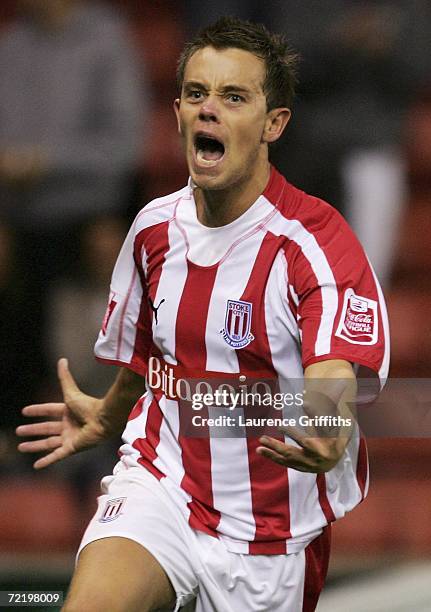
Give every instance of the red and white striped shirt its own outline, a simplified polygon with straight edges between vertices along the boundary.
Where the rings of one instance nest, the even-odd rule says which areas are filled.
[[[158,367],[150,376],[161,381],[159,367],[185,378],[220,376],[279,379],[281,388],[287,379],[301,379],[304,367],[324,359],[344,359],[377,373],[383,381],[387,374],[389,357],[387,317],[382,293],[361,246],[342,217],[330,205],[293,187],[273,167],[267,189],[243,215],[226,226],[214,228],[203,226],[197,218],[192,185],[148,204],[137,216],[120,253],[113,274],[108,310],[94,351],[100,360],[125,366],[147,377],[149,360]],[[127,465],[139,464],[153,473],[172,494],[192,527],[222,538],[230,551],[253,554],[279,554],[299,551],[320,533],[323,527],[357,505],[367,493],[368,471],[365,443],[359,436],[353,436],[340,463],[327,474],[304,473],[275,464],[254,452],[259,444],[257,437],[186,436],[181,426],[182,402],[166,388],[151,381],[151,387],[132,410],[123,437],[121,460]]]

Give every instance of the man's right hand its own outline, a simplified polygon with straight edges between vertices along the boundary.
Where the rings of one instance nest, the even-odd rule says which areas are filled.
[[[19,437],[40,436],[38,440],[22,442],[18,446],[18,450],[24,453],[41,452],[45,454],[33,464],[35,469],[41,469],[79,451],[89,448],[110,437],[112,433],[103,422],[101,416],[103,401],[85,394],[78,388],[68,368],[68,361],[63,358],[58,361],[58,376],[62,390],[64,403],[49,403],[26,406],[22,412],[25,417],[46,417],[51,420],[19,426],[16,431]]]

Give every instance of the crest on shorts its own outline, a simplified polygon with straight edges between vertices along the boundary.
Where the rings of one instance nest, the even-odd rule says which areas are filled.
[[[249,344],[254,340],[254,336],[250,331],[251,327],[252,313],[252,303],[243,301],[228,300],[226,306],[225,321],[224,328],[219,331],[228,345],[238,349],[243,348]]]
[[[126,497],[122,497],[113,499],[107,501],[105,508],[99,522],[109,522],[114,520],[120,516],[123,507],[126,499]]]
[[[353,344],[369,345],[376,344],[378,337],[378,314],[377,301],[361,296],[355,294],[353,289],[349,288],[345,292],[343,308],[336,333],[337,336]]]

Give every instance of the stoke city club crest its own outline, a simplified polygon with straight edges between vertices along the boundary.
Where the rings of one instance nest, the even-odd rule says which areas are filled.
[[[252,316],[252,303],[243,301],[228,300],[226,306],[225,321],[224,328],[219,331],[228,345],[236,349],[244,348],[251,343],[254,338],[253,334],[250,332]]]

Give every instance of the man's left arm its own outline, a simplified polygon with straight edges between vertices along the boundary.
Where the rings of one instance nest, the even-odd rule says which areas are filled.
[[[288,444],[277,439],[266,436],[260,438],[261,445],[257,449],[257,453],[281,465],[305,472],[320,473],[327,472],[336,466],[343,455],[351,436],[355,418],[354,411],[357,387],[356,378],[352,366],[347,360],[330,359],[309,365],[304,372],[304,413],[311,424],[306,432],[297,427],[289,428],[283,431],[297,444]]]

